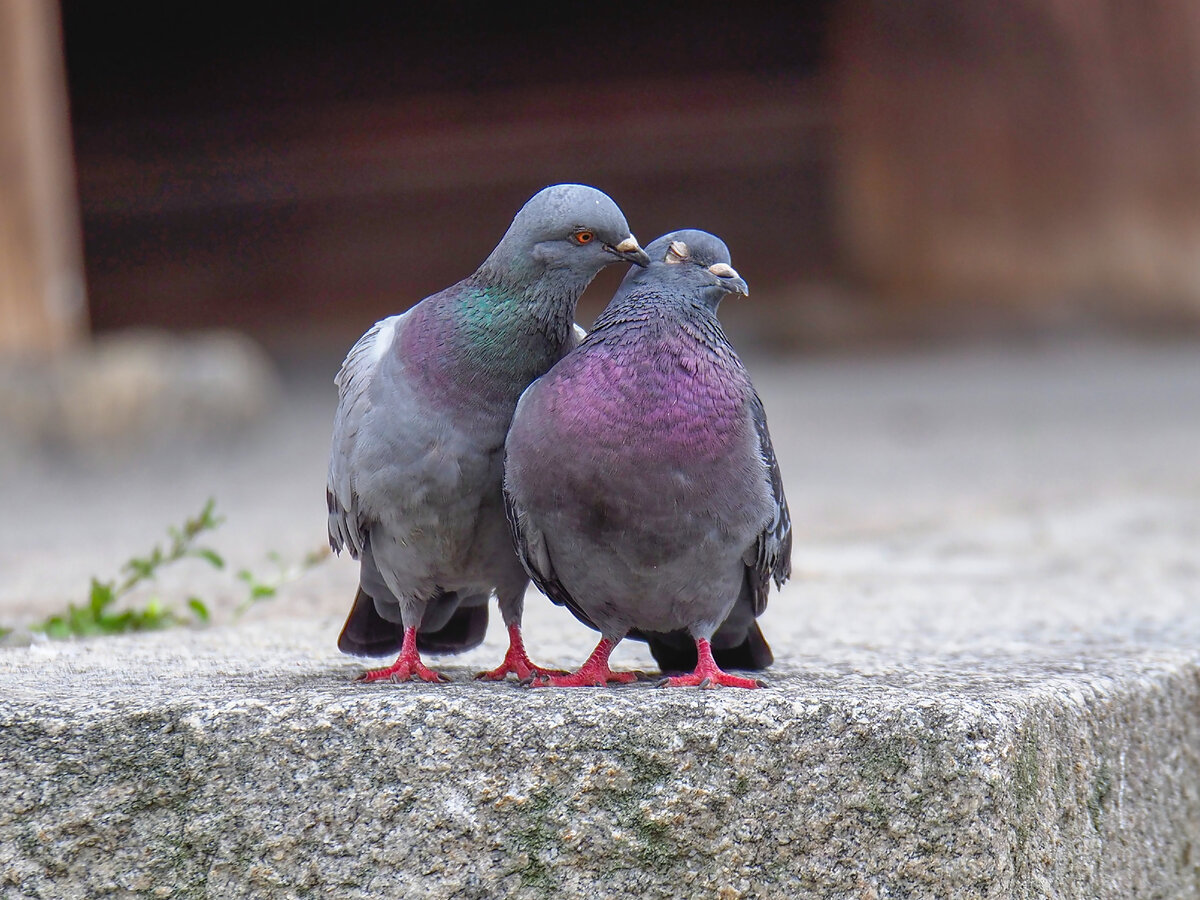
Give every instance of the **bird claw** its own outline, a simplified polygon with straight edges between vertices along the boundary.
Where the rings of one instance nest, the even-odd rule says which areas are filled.
[[[703,690],[713,689],[722,686],[750,689],[767,686],[760,680],[746,678],[729,674],[719,670],[712,672],[696,672],[686,675],[664,678],[659,683],[659,687],[682,687],[693,686]]]
[[[609,655],[615,644],[606,638],[601,640],[587,661],[574,673],[567,674],[539,675],[530,684],[530,688],[545,687],[603,687],[610,683],[628,684],[637,681],[641,672],[613,672],[608,664]]]
[[[496,669],[481,672],[475,675],[476,680],[500,681],[505,679],[509,673],[516,675],[520,684],[528,680],[537,677],[547,677],[567,674],[566,670],[550,669],[531,664],[526,660],[524,664],[507,659]]]
[[[723,671],[717,664],[712,655],[709,641],[705,638],[697,638],[698,663],[692,673],[667,678],[660,682],[661,687],[676,687],[695,686],[701,689],[710,689],[723,686],[751,689],[767,686],[762,681],[729,674]]]
[[[561,670],[543,668],[532,663],[525,649],[518,625],[509,625],[510,643],[503,660],[497,668],[479,673],[474,677],[479,680],[502,681],[511,673],[516,675],[519,681],[534,677],[561,675],[568,674]]]
[[[395,683],[411,680],[415,677],[422,681],[432,683],[449,683],[449,678],[425,666],[416,647],[416,627],[406,627],[404,639],[400,654],[391,666],[366,670],[357,677],[355,681],[370,683],[384,681]]]
[[[400,664],[389,667],[366,670],[354,679],[359,683],[374,683],[385,681],[392,683],[401,683],[409,681],[417,681],[429,683],[449,683],[451,679],[440,673],[430,669],[422,664],[418,663],[414,665]]]
[[[536,677],[530,682],[529,687],[604,687],[610,684],[629,684],[638,681],[638,673],[630,672],[614,672],[610,670],[605,672],[581,671],[575,673]]]

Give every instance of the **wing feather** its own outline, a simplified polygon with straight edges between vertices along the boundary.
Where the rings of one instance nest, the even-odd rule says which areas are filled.
[[[759,441],[759,451],[773,500],[772,516],[744,558],[746,563],[752,592],[753,612],[756,617],[765,612],[771,580],[780,588],[790,577],[792,541],[791,520],[779,466],[770,437],[765,412],[761,400],[755,391],[750,404],[752,416]]]
[[[544,535],[530,523],[506,485],[504,492],[505,509],[518,558],[536,587],[558,605],[565,606],[584,622],[588,620],[577,603],[559,579],[550,558]]]
[[[360,508],[360,498],[356,490],[353,466],[354,451],[360,428],[371,407],[371,385],[380,361],[394,341],[398,329],[407,313],[380,320],[358,340],[348,353],[334,381],[338,388],[339,400],[335,416],[327,485],[328,529],[330,545],[337,553],[346,548],[356,560],[366,545],[369,524],[365,521]]]

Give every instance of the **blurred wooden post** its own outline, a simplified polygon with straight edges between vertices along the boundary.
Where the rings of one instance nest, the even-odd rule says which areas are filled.
[[[1200,6],[1168,0],[907,0],[846,0],[838,5],[831,37],[837,125],[835,197],[839,244],[847,269],[883,296],[918,306],[970,298],[1044,313],[1073,304],[1125,317],[1185,315],[1192,322],[1200,310]]]
[[[83,339],[86,331],[86,311],[78,204],[74,176],[58,3],[53,0],[0,0],[0,355],[44,356],[67,348]]]

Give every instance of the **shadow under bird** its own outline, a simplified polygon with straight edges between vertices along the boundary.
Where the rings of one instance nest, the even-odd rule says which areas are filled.
[[[755,619],[765,610],[771,580],[780,586],[790,575],[791,525],[781,477],[761,401],[716,318],[717,305],[727,293],[749,294],[746,283],[732,267],[725,243],[704,231],[686,230],[665,235],[648,246],[649,267],[631,271],[582,344],[523,393],[506,444],[505,500],[519,555],[535,585],[603,635],[593,654],[575,674],[538,676],[533,685],[579,686],[634,681],[635,675],[609,669],[610,651],[626,636],[646,639],[663,670],[692,669],[662,682],[669,685],[757,687],[758,681],[725,673],[714,653],[732,667],[763,668],[774,661]]]
[[[501,492],[504,441],[517,400],[526,387],[572,349],[578,341],[573,320],[578,298],[600,269],[615,262],[647,263],[619,208],[607,195],[589,186],[565,184],[544,188],[524,205],[493,252],[471,276],[372,327],[351,349],[335,381],[339,390],[327,484],[329,543],[360,561],[360,586],[337,644],[342,651],[371,657],[400,652],[393,666],[365,671],[360,680],[445,680],[421,661],[420,652],[460,652],[481,644],[486,630],[489,596],[495,592],[511,641],[502,666],[481,676],[499,679],[511,671],[521,678],[546,671],[531,665],[519,631],[527,577],[512,548]]]

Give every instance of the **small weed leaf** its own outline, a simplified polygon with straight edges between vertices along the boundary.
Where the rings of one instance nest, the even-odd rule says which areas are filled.
[[[185,558],[200,558],[219,569],[224,567],[224,561],[214,550],[193,545],[199,536],[218,527],[224,519],[214,514],[215,502],[210,499],[197,517],[186,520],[182,528],[168,528],[170,547],[155,546],[146,556],[135,556],[124,563],[120,570],[123,578],[120,582],[91,579],[87,605],[69,604],[66,612],[51,616],[31,628],[55,639],[119,633],[167,627],[188,621],[154,596],[141,608],[126,609],[118,613],[110,611],[114,604],[140,584],[155,579],[162,568]],[[198,599],[193,598],[187,602],[194,621],[203,624],[209,621],[208,609]]]
[[[95,577],[91,578],[87,604],[80,606],[69,603],[67,609],[31,626],[29,630],[38,631],[53,639],[123,633],[185,625],[204,626],[211,623],[212,617],[209,607],[199,597],[191,596],[186,599],[186,612],[180,613],[157,597],[150,598],[143,606],[114,611],[113,606],[138,586],[155,579],[163,568],[186,558],[202,560],[219,571],[226,567],[225,559],[211,548],[197,545],[197,538],[223,525],[224,517],[215,514],[215,502],[210,498],[196,517],[187,519],[181,527],[168,527],[169,546],[154,546],[147,555],[130,558],[120,568],[121,580],[102,581]],[[253,605],[275,596],[281,587],[330,557],[329,548],[307,554],[297,566],[287,567],[278,552],[267,555],[278,571],[269,579],[261,579],[248,569],[240,569],[235,576],[247,586],[248,596],[234,611],[235,620]],[[12,630],[0,628],[0,639]]]
[[[219,570],[223,569],[225,565],[224,559],[218,554],[210,548],[197,548],[189,555],[206,560],[215,568]]]
[[[190,597],[187,601],[187,605],[192,611],[197,621],[203,624],[209,624],[211,617],[210,612],[207,606],[197,597]]]
[[[90,609],[94,617],[100,617],[104,610],[115,601],[114,588],[112,582],[101,582],[93,577],[91,581],[89,604]]]

